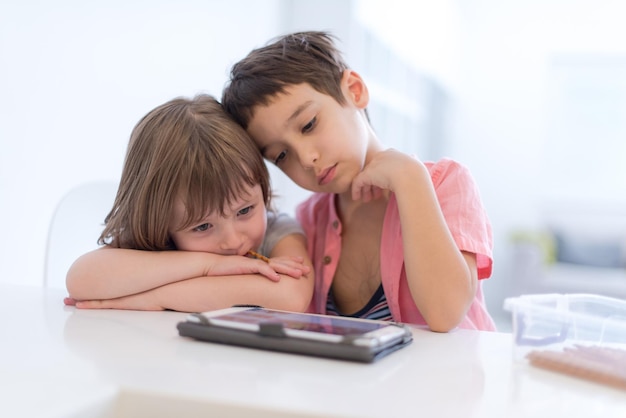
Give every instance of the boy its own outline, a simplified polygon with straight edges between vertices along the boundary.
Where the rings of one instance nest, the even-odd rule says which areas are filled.
[[[275,164],[298,185],[315,193],[298,207],[297,216],[307,234],[309,255],[313,261],[316,280],[314,297],[309,311],[426,325],[433,331],[446,332],[456,327],[495,331],[495,326],[486,309],[479,279],[490,277],[492,266],[492,232],[476,186],[467,169],[454,161],[425,162],[384,146],[370,126],[366,111],[370,94],[363,79],[345,63],[330,34],[322,32],[302,32],[286,35],[261,48],[254,50],[234,66],[222,97],[223,106],[253,138],[264,157]]]

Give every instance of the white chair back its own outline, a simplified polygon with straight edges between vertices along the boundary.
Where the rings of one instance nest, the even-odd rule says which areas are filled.
[[[115,181],[96,181],[80,185],[69,191],[59,202],[53,215],[49,229],[45,255],[44,287],[56,287],[65,288],[65,280],[67,272],[73,262],[81,255],[98,247],[97,241],[104,227],[104,219],[112,207],[118,185]]]

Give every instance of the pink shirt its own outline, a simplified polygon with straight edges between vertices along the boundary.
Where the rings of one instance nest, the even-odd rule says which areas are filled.
[[[491,226],[481,202],[478,189],[468,169],[455,161],[447,159],[443,159],[435,163],[425,163],[430,173],[441,209],[454,239],[460,250],[476,254],[478,279],[485,279],[491,275],[493,242]],[[341,234],[342,226],[334,204],[334,194],[316,193],[298,206],[297,216],[307,236],[309,253],[314,264],[316,280],[313,299],[309,308],[310,312],[325,313],[328,293],[337,267],[341,252]],[[410,292],[405,272],[399,213],[395,196],[391,194],[384,218],[380,256],[382,284],[394,320],[398,322],[427,325],[415,304]],[[495,330],[495,325],[486,308],[480,280],[479,281],[475,298],[466,316],[459,325],[460,328],[487,330]]]

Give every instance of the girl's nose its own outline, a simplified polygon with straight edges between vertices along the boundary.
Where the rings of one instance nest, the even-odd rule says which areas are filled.
[[[237,253],[243,242],[243,237],[235,227],[231,225],[223,227],[220,243],[221,250],[231,253]]]

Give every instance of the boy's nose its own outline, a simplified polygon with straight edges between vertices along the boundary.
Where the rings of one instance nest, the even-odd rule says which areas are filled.
[[[301,147],[297,152],[300,163],[303,167],[309,168],[314,167],[317,161],[319,156],[315,149],[311,147]]]

